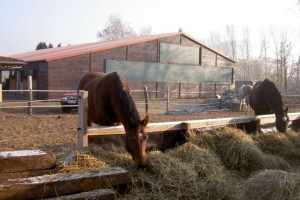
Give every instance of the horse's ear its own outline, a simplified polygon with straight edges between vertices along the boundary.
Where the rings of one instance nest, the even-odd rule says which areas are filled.
[[[149,116],[147,115],[144,120],[141,121],[141,126],[142,124],[145,128],[146,127],[149,121]]]
[[[288,113],[288,105],[284,111],[286,113]]]

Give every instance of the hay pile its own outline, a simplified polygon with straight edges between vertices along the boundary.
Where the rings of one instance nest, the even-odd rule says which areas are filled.
[[[287,199],[296,200],[299,194],[300,189],[300,167],[294,162],[287,162],[285,155],[289,155],[290,150],[285,150],[279,153],[280,149],[291,148],[298,148],[296,144],[300,137],[298,133],[293,133],[287,136],[288,141],[284,137],[276,135],[274,138],[283,144],[275,144],[273,150],[271,148],[273,140],[267,140],[261,135],[251,137],[236,129],[228,128],[210,132],[194,132],[188,142],[178,147],[165,152],[155,151],[148,153],[147,166],[146,170],[138,171],[134,166],[131,156],[127,153],[115,153],[105,151],[98,147],[90,147],[77,154],[78,158],[75,163],[62,166],[67,173],[74,170],[74,164],[78,167],[90,168],[103,166],[117,166],[125,168],[131,172],[133,183],[132,188],[128,194],[119,196],[118,199],[143,199],[147,200],[160,199],[204,199],[208,200],[223,199],[233,200],[252,199],[258,200],[269,199]],[[261,148],[262,143],[269,147]],[[300,160],[299,156],[295,160]]]
[[[228,169],[233,169],[238,171],[247,176],[253,172],[259,170],[264,169],[266,165],[265,160],[265,156],[256,145],[256,142],[248,135],[247,135],[240,130],[229,128],[225,128],[225,129],[212,132],[213,133],[204,133],[200,132],[192,135],[191,141],[203,147],[208,148],[215,152],[220,158],[224,164]]]
[[[264,170],[250,177],[244,184],[245,188],[245,197],[250,200],[261,200],[265,199],[280,200],[300,200],[300,173],[290,173],[285,171],[277,170]]]
[[[294,133],[290,131],[286,134],[281,133],[277,134],[275,134],[271,133],[259,135],[252,138],[258,142],[258,146],[263,152],[274,155],[283,157],[285,159],[290,163],[294,163],[296,165],[300,165],[300,148],[296,146],[300,142],[299,137],[300,139],[299,133]]]

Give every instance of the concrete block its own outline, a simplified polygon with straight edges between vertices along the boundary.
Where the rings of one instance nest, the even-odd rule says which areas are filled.
[[[12,151],[0,152],[0,173],[13,172],[20,172],[37,170],[48,169],[55,167],[56,163],[56,158],[55,154],[51,153],[48,153],[42,150],[23,150],[21,151]]]

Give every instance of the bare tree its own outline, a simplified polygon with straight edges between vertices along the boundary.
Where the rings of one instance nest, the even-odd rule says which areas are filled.
[[[142,27],[142,28],[140,32],[141,37],[142,36],[146,36],[151,35],[152,32],[152,28],[149,26],[146,26]]]
[[[242,30],[242,39],[240,44],[241,62],[241,66],[239,66],[243,68],[243,78],[246,79],[250,79],[250,63],[251,53],[250,36],[250,30],[248,26],[244,26]]]
[[[268,75],[267,76],[268,70],[268,63],[267,59],[269,46],[269,37],[267,35],[267,31],[264,29],[263,29],[260,34],[260,45],[261,49],[260,58],[264,59],[263,60],[264,66],[264,78],[266,79]]]
[[[272,38],[274,47],[275,48],[276,70],[276,80],[277,84],[281,86],[282,84],[282,74],[280,72],[280,53],[279,48],[280,50],[279,33],[278,28],[274,26],[271,26],[270,29],[270,34]]]
[[[227,43],[229,51],[229,55],[232,59],[236,59],[237,56],[236,55],[237,44],[236,39],[236,34],[235,27],[232,25],[228,25],[224,28],[226,29]]]
[[[116,15],[111,15],[108,20],[108,22],[103,30],[97,32],[97,36],[99,40],[108,41],[126,38],[132,37],[137,35],[133,30],[130,25],[126,22],[123,22],[120,16]]]

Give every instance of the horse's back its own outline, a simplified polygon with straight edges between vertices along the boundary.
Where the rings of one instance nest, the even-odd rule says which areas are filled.
[[[257,82],[253,87],[250,94],[249,98],[249,102],[251,107],[255,112],[257,114],[270,114],[272,113],[272,109],[270,105],[270,101],[274,101],[274,98],[278,98],[278,93],[280,97],[281,98],[280,94],[274,83],[268,79],[265,79],[265,80],[261,82]]]
[[[88,112],[88,117],[91,122],[101,125],[115,125],[120,124],[120,120],[117,116],[115,108],[119,105],[121,100],[118,93],[119,93],[118,88],[126,91],[130,93],[129,87],[127,82],[124,77],[115,72],[109,74],[93,72],[86,75],[80,80],[79,85],[79,90],[88,90],[88,105],[89,103]]]
[[[107,74],[104,73],[94,72],[86,74],[84,77],[82,77],[79,83],[78,89],[81,90],[87,90],[87,92],[90,87],[91,89],[92,84],[95,84],[95,82],[100,80],[101,79]]]

